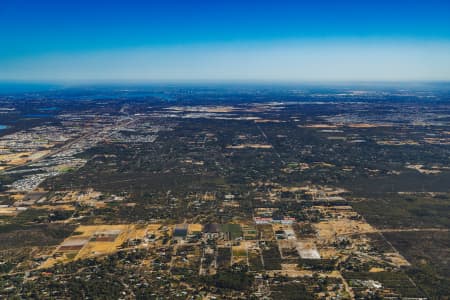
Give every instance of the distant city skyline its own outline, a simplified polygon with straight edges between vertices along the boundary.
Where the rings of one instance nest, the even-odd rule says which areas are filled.
[[[73,1],[67,2],[46,0],[33,2],[21,0],[13,1],[5,0],[0,5],[0,81],[60,82],[64,83],[174,81],[303,81],[450,81],[450,2],[437,0],[425,1],[240,1]]]

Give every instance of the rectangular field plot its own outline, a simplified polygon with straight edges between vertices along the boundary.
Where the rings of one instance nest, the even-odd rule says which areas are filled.
[[[401,272],[379,272],[375,273],[365,272],[344,272],[343,276],[347,281],[357,297],[360,293],[371,287],[379,286],[383,286],[383,297],[409,297],[416,298],[425,297],[422,293],[409,278],[407,275]]]
[[[223,268],[230,267],[231,263],[231,257],[232,253],[231,248],[227,247],[219,247],[217,251],[217,263],[218,269]]]
[[[59,247],[55,250],[53,257],[46,260],[41,266],[41,268],[45,268],[50,267],[57,263],[66,263],[75,260],[114,253],[127,239],[137,237],[136,225],[91,225],[89,226],[79,226],[75,231],[73,235],[62,242]]]
[[[273,230],[271,224],[264,224],[262,225],[257,225],[257,229],[259,233],[259,239],[262,240],[267,240],[267,241],[275,239]]]
[[[240,246],[233,246],[232,249],[232,264],[239,263],[243,264],[247,264],[247,245],[242,243]]]
[[[89,240],[85,238],[70,238],[66,240],[59,246],[58,250],[59,252],[72,251],[77,251],[81,250],[84,246]]]
[[[262,263],[261,254],[259,250],[260,249],[250,249],[248,255],[249,266],[251,271],[260,271],[264,270],[264,267]]]
[[[307,242],[303,241],[301,242],[297,242],[297,249],[299,254],[302,259],[320,259],[321,257],[316,247],[313,242]]]
[[[267,242],[263,244],[260,244],[262,251],[263,260],[265,269],[268,270],[279,270],[282,268],[281,265],[282,260],[280,254],[278,246],[279,245],[275,242]]]

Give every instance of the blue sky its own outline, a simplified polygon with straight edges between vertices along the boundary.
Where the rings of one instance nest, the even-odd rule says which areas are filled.
[[[151,81],[242,80],[317,81],[364,80],[450,80],[450,1],[430,0],[426,1],[386,0],[372,1],[263,1],[215,1],[171,0],[151,1],[98,1],[0,0],[0,81],[65,81],[69,82],[96,81]]]

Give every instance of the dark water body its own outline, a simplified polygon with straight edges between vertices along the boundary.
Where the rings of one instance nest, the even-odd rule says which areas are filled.
[[[45,108],[40,108],[39,111],[56,111],[60,109],[57,107],[43,107]]]
[[[31,114],[26,114],[22,117],[27,118],[46,118],[53,117],[53,115],[52,114],[38,113],[33,113]]]

